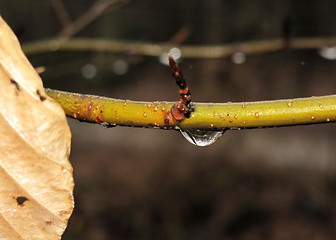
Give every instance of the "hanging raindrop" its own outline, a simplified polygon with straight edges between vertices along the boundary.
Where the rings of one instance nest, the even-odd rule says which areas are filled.
[[[197,146],[201,146],[201,147],[210,145],[217,141],[223,134],[225,131],[226,130],[220,131],[212,131],[204,130],[195,129],[191,130],[180,130],[180,131],[185,138],[191,143]]]

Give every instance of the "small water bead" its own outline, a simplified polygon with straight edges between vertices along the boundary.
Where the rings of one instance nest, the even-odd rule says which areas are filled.
[[[256,118],[259,118],[259,114],[260,116],[259,112],[256,112],[255,115]]]
[[[146,105],[148,106],[146,107],[151,108],[152,105],[150,103]]]
[[[214,124],[210,124],[210,127],[213,128],[214,126]]]
[[[238,119],[238,115],[235,115],[234,118],[237,119]]]
[[[313,116],[310,117],[312,118],[310,119],[315,120],[315,117]]]
[[[335,60],[336,58],[336,48],[335,46],[329,47],[330,46],[326,46],[322,48],[319,51],[320,56],[326,59],[331,60]]]
[[[214,143],[215,142],[223,135],[224,131],[212,131],[204,130],[194,129],[192,130],[180,130],[181,134],[191,143],[197,146],[202,146],[200,147],[207,146],[208,146]]]
[[[123,106],[126,106],[129,101],[130,100],[125,100],[123,104]]]
[[[154,112],[157,112],[158,111],[158,107],[156,105],[154,108]]]
[[[287,105],[288,107],[292,107],[292,102],[288,102]]]
[[[161,109],[161,111],[165,111],[166,107],[165,109],[165,106],[162,106]]]
[[[82,67],[81,72],[82,76],[87,79],[91,79],[95,77],[97,72],[97,69],[95,65],[91,64],[86,64]]]
[[[121,60],[117,60],[111,64],[111,68],[114,73],[118,75],[123,75],[127,73],[129,69],[129,63],[125,61],[120,59]]]
[[[243,110],[245,107],[246,109],[246,105],[242,105]]]
[[[246,54],[242,52],[238,51],[231,55],[231,61],[236,64],[241,64],[245,62],[246,60]]]
[[[326,121],[329,122],[330,120],[330,118],[327,118]]]
[[[321,104],[318,106],[321,108],[323,108],[323,105]]]
[[[145,111],[143,114],[144,117],[147,117],[147,113]]]

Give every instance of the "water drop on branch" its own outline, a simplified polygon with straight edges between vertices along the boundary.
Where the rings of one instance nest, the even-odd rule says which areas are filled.
[[[224,131],[212,131],[204,130],[195,129],[191,130],[180,130],[181,134],[191,143],[197,146],[207,146],[212,144],[215,142],[223,135]]]

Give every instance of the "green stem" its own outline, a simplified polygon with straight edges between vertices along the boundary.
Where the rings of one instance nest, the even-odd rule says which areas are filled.
[[[117,126],[115,125],[142,127],[156,127],[164,129],[178,127],[182,129],[196,129],[210,130],[231,129],[271,127],[297,125],[332,122],[336,121],[336,95],[318,97],[302,98],[282,100],[253,102],[231,103],[192,103],[194,109],[189,118],[184,120],[176,126],[166,126],[164,120],[165,115],[175,102],[141,102],[108,98],[98,96],[86,95],[46,89],[47,94],[62,106],[67,116],[83,121],[101,124],[109,126]]]

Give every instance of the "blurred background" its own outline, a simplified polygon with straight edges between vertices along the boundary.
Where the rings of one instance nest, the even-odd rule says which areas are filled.
[[[76,206],[64,236],[63,240],[82,239],[249,239],[334,239],[336,232],[336,170],[335,125],[331,124],[234,131],[228,131],[213,145],[206,147],[197,147],[187,142],[179,132],[150,129],[119,127],[109,129],[68,119],[73,136],[70,160],[74,168]],[[245,1],[215,0],[160,1],[156,0],[116,0],[104,1],[82,0],[1,0],[0,5],[0,14],[16,33],[23,46],[40,40],[57,38],[61,36],[75,39],[81,37],[135,42],[176,43],[177,47],[181,45],[219,45],[256,40],[282,39],[288,44],[285,50],[249,55],[242,52],[221,58],[179,58],[180,64],[192,93],[193,101],[204,102],[250,101],[326,95],[336,93],[335,73],[336,48],[329,46],[323,49],[297,50],[290,48],[290,41],[299,37],[332,37],[336,35],[336,2],[329,0],[316,1],[262,0]],[[47,70],[41,75],[46,87],[68,91],[102,95],[115,98],[152,101],[167,100],[178,101],[178,91],[162,56],[149,56],[127,52],[122,53],[83,51],[46,51],[38,54],[29,54],[28,58],[35,67],[44,66]],[[88,22],[74,32],[68,27],[77,22]]]

